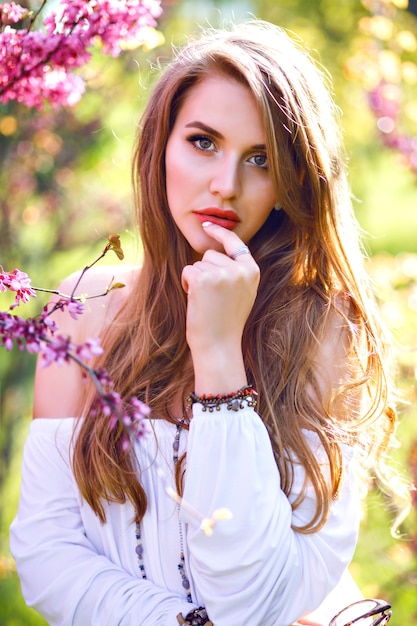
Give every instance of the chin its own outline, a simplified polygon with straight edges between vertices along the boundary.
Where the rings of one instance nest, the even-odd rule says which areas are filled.
[[[222,245],[218,242],[208,237],[201,238],[196,238],[191,241],[188,238],[188,242],[190,246],[193,259],[201,259],[205,252],[209,250],[216,250],[220,252],[224,252]]]

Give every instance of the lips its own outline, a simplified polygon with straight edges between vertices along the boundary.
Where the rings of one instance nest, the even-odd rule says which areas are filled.
[[[221,209],[217,207],[209,207],[199,211],[194,212],[195,216],[201,223],[205,221],[209,221],[213,223],[221,226],[229,230],[233,230],[237,227],[240,222],[238,215],[234,211],[227,209]]]

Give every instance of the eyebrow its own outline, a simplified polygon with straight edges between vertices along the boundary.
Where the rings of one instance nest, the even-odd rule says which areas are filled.
[[[219,132],[213,128],[197,120],[190,122],[185,125],[186,128],[197,128],[219,139],[224,139],[223,135]],[[257,150],[261,150],[266,151],[266,144],[258,144],[253,146],[252,145],[252,149]]]
[[[216,137],[216,138],[223,139],[223,135],[216,130],[202,122],[196,120],[189,123],[184,127],[189,128],[198,128]]]

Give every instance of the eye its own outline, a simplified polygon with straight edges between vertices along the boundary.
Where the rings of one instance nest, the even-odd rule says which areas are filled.
[[[197,150],[206,151],[214,151],[215,147],[213,140],[209,137],[205,135],[193,135],[187,139]]]
[[[267,169],[268,167],[268,162],[267,155],[264,153],[260,153],[250,157],[249,162],[256,166],[261,168],[263,169]]]

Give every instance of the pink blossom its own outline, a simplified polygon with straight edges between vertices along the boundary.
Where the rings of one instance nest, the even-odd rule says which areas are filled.
[[[97,396],[95,404],[95,409],[102,412],[106,417],[110,417],[110,423],[112,429],[115,422],[119,422],[122,402],[120,396],[117,392],[111,391],[107,393],[104,391]]]
[[[68,300],[66,304],[67,304],[68,311],[71,317],[75,320],[77,320],[79,315],[83,314],[85,308],[83,303],[79,301],[75,300]]]
[[[14,334],[15,326],[14,317],[8,313],[0,311],[0,327],[1,345],[6,348],[7,351],[9,351],[13,348],[14,342]]]
[[[65,38],[60,35],[48,35],[37,31],[31,32],[17,31],[7,28],[0,35],[0,101],[4,102],[15,100],[31,107],[41,108],[45,99],[52,104],[59,104],[72,105],[78,102],[86,87],[81,77],[71,73],[72,69],[89,61],[90,55],[83,47],[77,38],[69,36]]]
[[[80,98],[85,88],[82,78],[72,72],[90,60],[89,48],[97,41],[101,41],[104,53],[116,56],[120,53],[122,42],[143,43],[145,28],[156,25],[156,19],[162,12],[160,0],[63,0],[58,11],[50,13],[43,22],[45,32],[23,29],[18,30],[6,25],[0,35],[0,102],[4,103],[13,100],[23,103],[27,106],[41,108],[46,100],[53,105],[74,105]],[[21,14],[15,9],[14,16]]]
[[[148,418],[151,412],[149,407],[140,400],[136,398],[132,398],[127,402],[123,402],[119,394],[113,391],[100,393],[97,397],[93,406],[92,411],[95,415],[99,411],[105,416],[109,418],[109,425],[112,430],[119,424],[123,426],[125,433],[122,437],[122,449],[126,451],[130,448],[133,442],[139,440],[150,433]]]
[[[83,361],[87,361],[91,360],[95,356],[99,356],[103,353],[103,349],[100,345],[100,339],[88,339],[84,344],[77,346],[76,351],[77,356]]]
[[[31,353],[35,353],[39,352],[41,341],[45,331],[45,326],[42,319],[32,318],[26,319],[4,312],[0,312],[0,331],[1,343],[8,351],[12,349],[13,345],[17,345],[20,350],[26,350]]]
[[[130,399],[130,403],[132,407],[133,407],[135,411],[135,415],[145,417],[149,417],[151,410],[148,405],[147,405],[142,401],[137,398],[134,397]]]
[[[133,440],[139,441],[143,437],[147,435],[150,431],[147,419],[151,413],[150,408],[138,398],[132,397],[126,405],[124,414],[123,414],[121,419],[126,428]]]
[[[125,435],[123,435],[122,438],[122,449],[125,453],[126,452],[131,448],[131,442],[129,438]]]
[[[90,19],[91,36],[100,37],[103,44],[103,52],[117,57],[121,50],[121,43],[132,41],[138,43],[143,42],[144,34],[144,28],[148,26],[156,26],[155,18],[159,17],[162,11],[160,3],[154,0],[143,0],[139,2],[135,0],[97,0],[97,9]]]
[[[99,382],[103,388],[109,389],[113,389],[114,385],[114,384],[107,371],[103,368],[99,368],[99,369],[95,371],[95,373]]]
[[[58,328],[56,323],[50,316],[47,305],[45,306],[42,313],[41,314],[41,318],[42,322],[52,335]]]
[[[25,303],[29,302],[30,297],[36,297],[36,293],[30,285],[31,281],[27,274],[17,269],[11,272],[5,272],[0,265],[0,291],[5,291],[8,289],[16,293],[15,302],[10,307],[11,310],[18,306],[21,302]]]
[[[57,336],[53,341],[49,341],[42,345],[42,354],[41,367],[43,368],[48,366],[54,362],[60,366],[64,363],[68,363],[70,360],[70,355],[74,350],[74,345],[71,343],[70,338],[62,336]]]
[[[11,23],[16,23],[22,20],[28,14],[28,10],[17,4],[12,2],[8,3],[4,3],[0,8],[0,22],[3,21],[2,12],[6,17],[7,21]]]

